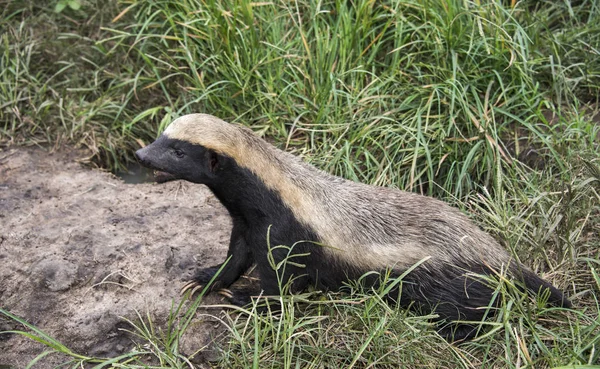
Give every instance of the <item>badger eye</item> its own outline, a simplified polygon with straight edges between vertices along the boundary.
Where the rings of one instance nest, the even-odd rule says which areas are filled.
[[[182,158],[184,157],[184,153],[183,151],[179,149],[175,149],[174,152],[174,153],[178,158]]]

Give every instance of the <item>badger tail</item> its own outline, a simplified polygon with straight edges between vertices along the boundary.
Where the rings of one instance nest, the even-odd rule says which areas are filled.
[[[570,301],[564,293],[531,271],[524,267],[521,267],[519,272],[521,275],[526,288],[530,291],[537,294],[545,294],[549,292],[548,302],[554,306],[569,308],[573,307]]]

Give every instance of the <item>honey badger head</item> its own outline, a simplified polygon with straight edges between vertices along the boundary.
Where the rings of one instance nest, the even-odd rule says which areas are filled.
[[[180,179],[196,183],[211,185],[217,178],[217,169],[228,159],[216,151],[222,145],[228,143],[226,132],[229,125],[209,115],[194,114],[182,117],[174,121],[160,137],[153,143],[135,152],[136,157],[141,164],[155,171],[155,179],[159,183]],[[215,143],[212,150],[204,146],[210,143]],[[206,122],[206,125],[198,125],[198,121]]]
[[[155,169],[155,178],[158,183],[181,179],[196,183],[208,184],[213,179],[215,170],[218,163],[216,154],[201,146],[195,145],[163,135],[152,144],[141,149],[136,152],[136,157],[141,164],[151,169]]]

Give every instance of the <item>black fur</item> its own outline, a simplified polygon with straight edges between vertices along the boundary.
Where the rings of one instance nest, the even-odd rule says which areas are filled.
[[[168,173],[168,179],[182,179],[207,185],[227,209],[234,221],[228,252],[228,261],[213,285],[213,289],[227,288],[241,276],[252,264],[256,263],[260,277],[260,285],[265,295],[278,295],[280,291],[278,276],[271,264],[278,264],[287,257],[293,263],[286,263],[284,270],[279,270],[279,278],[285,283],[291,280],[291,292],[304,290],[309,284],[320,289],[336,290],[349,280],[356,280],[371,270],[364,270],[324,252],[315,231],[299,222],[277,193],[270,189],[254,174],[248,169],[238,166],[235,160],[197,145],[162,136],[157,141],[136,153],[138,160],[145,166]],[[426,263],[420,266],[406,276],[399,288],[392,291],[388,296],[389,300],[427,313],[434,309],[442,321],[453,321],[457,320],[480,321],[487,310],[479,308],[490,305],[493,291],[479,279],[465,275],[469,273],[488,274],[494,273],[482,265],[462,265],[449,265],[441,270],[429,270]],[[527,289],[549,288],[551,302],[564,306],[571,306],[560,291],[527,270],[517,268]],[[450,338],[459,339],[472,337],[476,332],[475,327],[468,324],[441,326],[440,333]],[[213,266],[199,271],[195,279],[199,284],[207,284],[221,266]],[[380,280],[375,274],[362,280],[368,287],[377,286]],[[381,273],[391,272],[391,277],[399,277],[405,270],[376,270]],[[240,303],[247,299],[234,296],[233,301]]]

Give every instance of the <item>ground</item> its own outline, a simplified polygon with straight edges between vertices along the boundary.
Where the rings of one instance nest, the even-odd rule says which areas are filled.
[[[122,329],[130,327],[122,318],[136,320],[136,311],[149,314],[158,325],[164,322],[173,304],[180,302],[179,290],[199,267],[214,265],[224,260],[231,224],[226,211],[206,187],[178,181],[159,185],[151,183],[129,184],[111,174],[79,163],[86,153],[75,151],[52,153],[47,149],[15,148],[0,151],[0,307],[27,320],[77,352],[98,356],[113,356],[133,348],[132,337]],[[11,367],[21,368],[47,348],[15,334],[2,334],[0,338],[0,368]],[[196,350],[210,339],[205,332],[188,344],[187,350]],[[19,324],[0,316],[0,330],[23,329]],[[34,368],[51,367],[61,359],[48,357]]]

